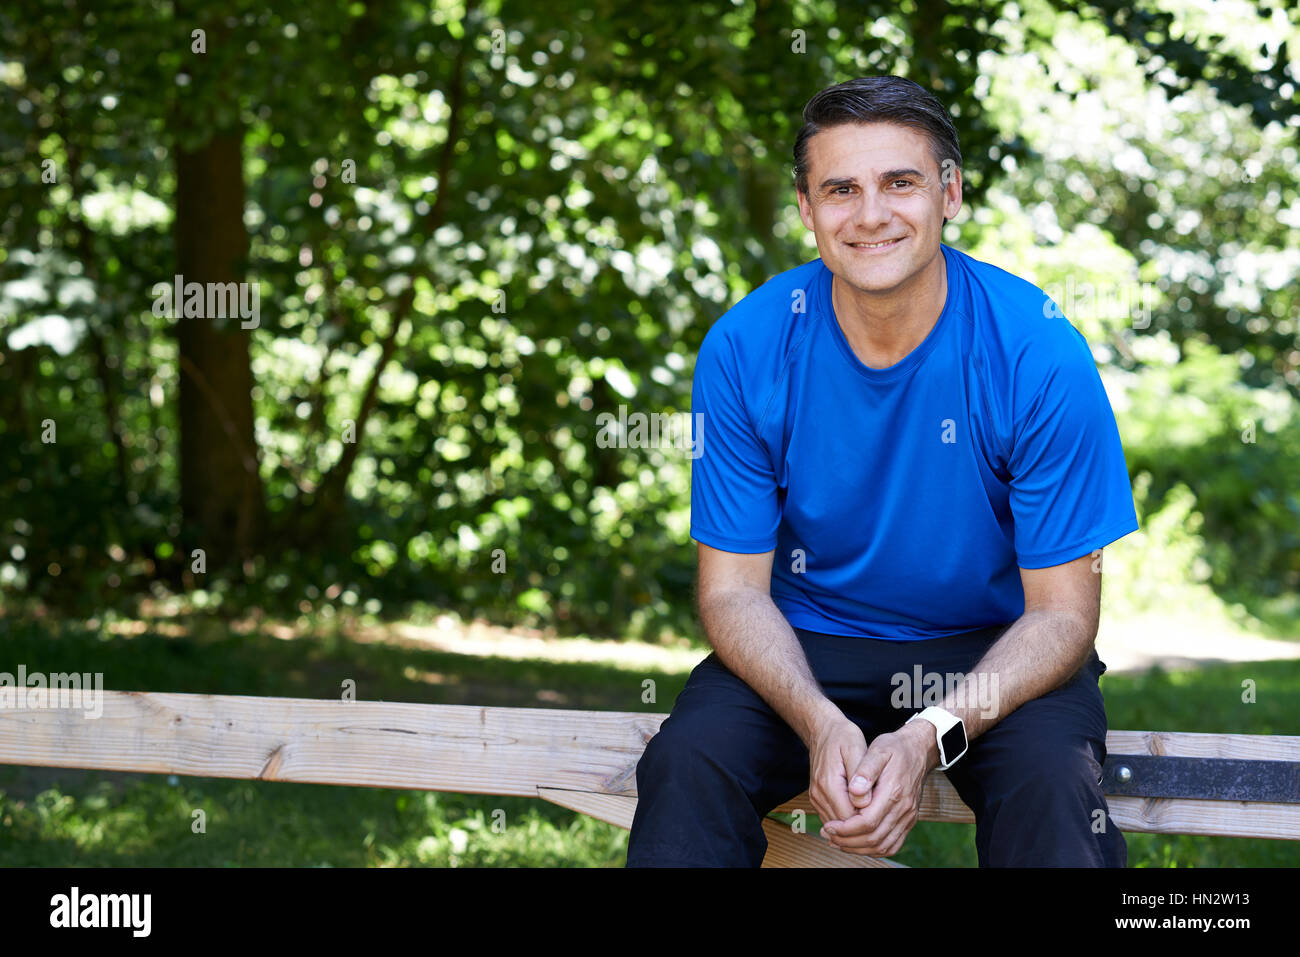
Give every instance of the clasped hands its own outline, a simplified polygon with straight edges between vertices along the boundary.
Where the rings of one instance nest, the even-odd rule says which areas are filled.
[[[862,731],[851,721],[844,717],[829,723],[817,736],[810,751],[810,801],[823,823],[821,835],[836,847],[848,853],[884,857],[897,853],[918,817],[920,797],[926,776],[939,762],[934,726],[924,721],[911,722],[892,732],[877,736],[868,747]]]

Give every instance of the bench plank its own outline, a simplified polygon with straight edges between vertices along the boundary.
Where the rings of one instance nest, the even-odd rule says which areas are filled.
[[[1262,735],[1112,730],[1107,735],[1107,755],[1140,754],[1191,757],[1294,761],[1300,759],[1300,736],[1278,735]]]
[[[784,822],[768,817],[762,823],[768,842],[768,849],[761,866],[765,868],[815,867],[849,868],[905,868],[906,866],[890,859],[851,854],[837,849],[816,834],[797,834]]]
[[[91,719],[80,709],[0,708],[0,763],[187,775],[537,797],[541,788],[636,798],[635,765],[666,714],[213,695],[104,691],[101,718]],[[1108,796],[1113,819],[1125,831],[1300,839],[1300,804]],[[1300,760],[1300,736],[1118,731],[1108,732],[1107,751],[1117,756],[1141,754],[1257,760]],[[928,821],[974,821],[942,771],[927,778],[920,817]],[[804,795],[777,810],[812,810]]]
[[[1123,832],[1137,832],[1300,840],[1300,805],[1259,802],[1212,801],[1183,798],[1150,798],[1107,796],[1111,817]]]
[[[539,785],[597,792],[635,795],[635,764],[665,715],[639,713],[304,699],[269,697],[104,691],[101,718],[87,718],[81,710],[0,709],[0,763],[325,784],[417,789],[535,797]]]
[[[974,814],[961,799],[944,774],[935,771],[927,777],[921,796],[919,819],[925,821],[974,822]],[[817,814],[806,791],[775,810],[787,814],[799,809],[811,814]]]
[[[627,830],[631,829],[637,803],[637,798],[623,795],[612,795],[566,789],[538,787],[537,796],[549,802],[587,815]]]

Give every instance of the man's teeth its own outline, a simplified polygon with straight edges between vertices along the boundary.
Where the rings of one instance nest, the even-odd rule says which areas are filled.
[[[853,246],[863,248],[877,248],[895,243],[899,240],[891,240],[878,243],[852,243]]]

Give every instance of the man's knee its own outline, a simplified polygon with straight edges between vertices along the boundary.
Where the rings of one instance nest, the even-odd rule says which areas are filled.
[[[720,730],[718,722],[708,720],[707,710],[672,715],[664,721],[659,730],[648,742],[636,768],[638,793],[643,796],[654,790],[668,786],[690,790],[702,797],[716,787],[741,787],[757,770],[752,759],[735,736]]]
[[[728,741],[706,722],[680,715],[666,719],[658,733],[649,740],[636,768],[638,802],[629,840],[627,867],[655,866],[757,867],[763,858],[765,843],[761,828],[761,817],[752,808],[747,775],[738,757],[727,747]]]
[[[988,817],[988,856],[992,866],[1125,866],[1127,846],[1110,816],[1100,784],[1101,766],[1091,745],[1085,741],[1056,747],[1030,746],[1018,749],[1017,762],[1003,768],[986,811]]]
[[[695,723],[685,716],[670,717],[661,724],[660,729],[647,743],[637,766],[638,784],[644,775],[650,782],[679,774],[705,757],[708,750],[708,740],[700,740],[696,733]]]
[[[1023,742],[1015,749],[1014,762],[1009,769],[1008,776],[1023,788],[1036,796],[1068,795],[1098,788],[1101,766],[1091,744],[1085,739],[1076,739],[1066,741]]]
[[[1026,820],[1050,817],[1059,820],[1069,821],[1071,817],[1100,805],[1103,796],[1100,785],[1101,766],[1091,746],[1086,740],[1077,739],[1070,742],[1022,741],[989,776],[986,786],[991,810],[1011,811],[1013,816],[1024,816]]]

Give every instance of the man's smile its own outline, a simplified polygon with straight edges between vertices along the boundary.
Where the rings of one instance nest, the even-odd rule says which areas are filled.
[[[859,250],[871,252],[891,249],[900,244],[907,237],[900,237],[895,239],[882,241],[875,243],[848,243],[847,245]]]

